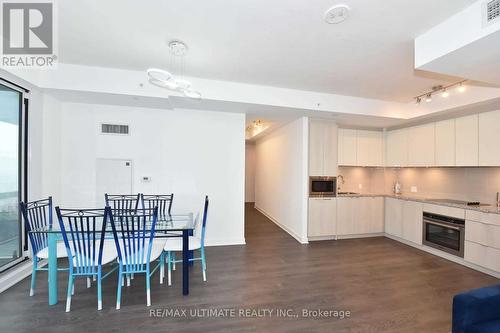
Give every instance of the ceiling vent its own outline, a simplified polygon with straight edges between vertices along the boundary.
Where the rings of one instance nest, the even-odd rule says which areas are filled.
[[[129,126],[127,125],[113,124],[101,124],[101,133],[106,134],[129,135]]]
[[[485,10],[484,15],[485,22],[486,24],[490,24],[496,21],[500,18],[500,0],[492,0],[486,2]]]

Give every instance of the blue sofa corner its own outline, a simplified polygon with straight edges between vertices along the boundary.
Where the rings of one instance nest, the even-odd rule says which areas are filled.
[[[500,333],[500,285],[496,285],[469,291],[455,295],[453,299],[452,322],[452,333]]]

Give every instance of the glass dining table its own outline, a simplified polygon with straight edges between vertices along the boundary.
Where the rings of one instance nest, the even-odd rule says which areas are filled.
[[[155,238],[163,238],[182,237],[182,258],[183,262],[182,269],[182,291],[183,295],[189,295],[189,236],[193,234],[195,226],[195,221],[191,212],[187,214],[173,214],[162,217],[158,217],[155,230]],[[58,277],[57,242],[62,241],[62,234],[60,228],[59,223],[55,223],[50,227],[36,229],[29,231],[32,233],[43,233],[47,234],[48,242],[48,283],[49,305],[55,305],[58,301]],[[106,229],[106,238],[113,238],[112,228],[109,225]]]

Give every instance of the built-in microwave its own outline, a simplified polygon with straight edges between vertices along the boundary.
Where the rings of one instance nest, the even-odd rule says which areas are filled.
[[[310,197],[332,197],[336,196],[337,192],[337,182],[336,177],[324,176],[310,176],[309,191]]]

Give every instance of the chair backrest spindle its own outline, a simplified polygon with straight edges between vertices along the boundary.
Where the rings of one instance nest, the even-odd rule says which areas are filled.
[[[33,256],[37,255],[39,251],[48,246],[48,237],[47,233],[33,233],[32,231],[52,228],[52,197],[48,197],[47,199],[38,200],[25,203],[20,201],[20,209],[25,222],[24,226],[29,239]]]

